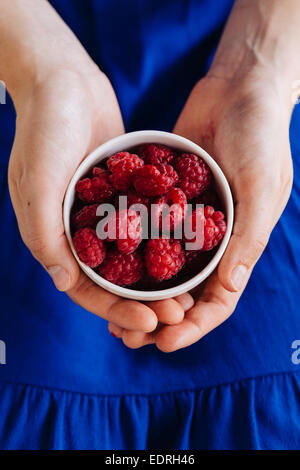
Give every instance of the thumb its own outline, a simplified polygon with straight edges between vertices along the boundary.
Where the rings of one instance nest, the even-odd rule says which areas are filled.
[[[17,130],[9,165],[8,179],[11,198],[16,215],[21,235],[23,240],[33,255],[49,273],[58,289],[64,291],[73,287],[76,283],[79,276],[79,267],[69,247],[64,231],[62,216],[62,206],[65,189],[72,174],[72,159],[68,158],[67,145],[61,146],[62,150],[58,151],[58,146],[50,146],[49,142],[55,142],[55,138],[47,139],[45,133],[49,126],[44,128],[43,133],[38,133],[37,126],[28,126],[36,131],[28,135],[27,129],[23,130],[24,121],[30,124],[30,120],[23,119]],[[71,148],[68,152],[72,155]]]
[[[79,268],[75,259],[73,256],[64,233],[64,228],[62,218],[62,203],[63,195],[59,198],[59,193],[55,187],[48,184],[42,179],[33,181],[31,177],[27,177],[23,184],[17,178],[12,170],[9,177],[11,198],[17,218],[20,231],[23,240],[33,255],[42,265],[47,271],[52,278],[54,283],[58,290],[65,291],[73,287],[77,282],[79,275]]]
[[[271,224],[268,220],[268,215],[266,211],[266,206],[262,207],[261,202],[256,198],[247,200],[245,199],[237,204],[235,210],[235,221],[232,235],[230,241],[218,268],[218,276],[220,281],[226,289],[232,292],[236,292],[244,288],[250,273],[266,246],[272,229]]]

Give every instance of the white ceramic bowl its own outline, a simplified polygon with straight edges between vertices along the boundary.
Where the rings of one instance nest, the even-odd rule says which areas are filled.
[[[199,146],[187,139],[171,133],[159,131],[147,131],[134,132],[122,135],[104,143],[87,156],[78,168],[70,182],[65,195],[63,211],[63,216],[66,235],[73,253],[78,263],[87,276],[100,286],[110,292],[125,298],[146,301],[165,299],[180,295],[194,288],[206,279],[217,266],[226,248],[230,238],[233,224],[233,201],[229,185],[221,169],[209,154]],[[102,160],[112,155],[117,152],[126,150],[144,143],[158,143],[167,145],[182,151],[195,154],[203,158],[211,169],[215,180],[217,190],[225,208],[227,225],[227,231],[216,253],[206,267],[196,275],[187,281],[174,287],[156,291],[140,291],[118,286],[108,281],[103,278],[90,268],[79,260],[73,245],[70,227],[70,213],[75,197],[75,185],[90,169]]]

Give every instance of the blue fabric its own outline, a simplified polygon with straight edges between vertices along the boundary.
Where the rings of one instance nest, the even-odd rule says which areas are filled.
[[[0,105],[0,247],[0,339],[6,343],[7,364],[0,367],[0,449],[33,449],[44,448],[67,449],[201,448],[212,449],[295,449],[300,447],[300,366],[292,362],[292,342],[299,337],[299,315],[300,203],[300,107],[296,106],[291,126],[291,143],[294,160],[295,182],[291,198],[285,211],[274,231],[267,249],[258,263],[234,314],[229,320],[192,347],[167,355],[158,351],[152,346],[136,351],[130,350],[108,334],[106,322],[91,314],[71,302],[67,296],[56,291],[47,275],[22,243],[9,197],[7,185],[7,166],[14,133],[14,113],[12,104],[9,100],[6,105]],[[109,76],[117,92],[127,130],[152,128],[170,130],[192,86],[207,70],[233,1],[142,0],[72,1],[55,0],[53,5],[74,31],[93,58]]]

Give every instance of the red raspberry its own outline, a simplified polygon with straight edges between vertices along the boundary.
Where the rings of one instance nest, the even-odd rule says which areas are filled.
[[[159,196],[166,193],[178,180],[178,176],[176,172],[171,165],[167,165],[159,164],[155,166],[153,165],[147,165],[137,170],[134,179],[135,190],[148,197],[155,196]]]
[[[211,172],[207,164],[199,157],[193,154],[184,153],[176,158],[174,166],[179,176],[179,186],[185,193],[188,199],[191,199],[198,196],[202,192],[207,189],[210,184],[211,180]]]
[[[141,220],[140,216],[137,212],[130,209],[126,209],[124,210],[118,211],[109,217],[107,223],[107,241],[110,242],[117,240],[117,245],[119,253],[128,254],[134,252],[142,241],[142,235]]]
[[[130,188],[132,184],[133,176],[137,169],[142,167],[144,165],[144,161],[136,154],[131,154],[127,152],[120,152],[108,158],[107,165],[112,174],[110,177],[111,182],[115,189],[122,191],[126,191]]]
[[[90,227],[94,228],[100,218],[96,215],[98,204],[92,204],[94,205],[89,205],[85,206],[80,210],[73,215],[73,223],[76,230],[82,228],[86,227]]]
[[[149,203],[149,198],[141,194],[134,190],[129,190],[127,194],[127,206],[129,209],[131,205],[136,204],[142,204],[148,207]]]
[[[185,238],[185,242],[194,243],[196,242],[198,246],[192,250],[208,251],[212,249],[219,244],[224,235],[226,231],[226,223],[224,219],[224,214],[220,211],[215,211],[212,206],[205,206],[205,208],[199,207],[191,214],[189,222],[191,223],[191,227],[193,231],[197,231],[197,235],[193,239],[189,239]]]
[[[109,171],[105,171],[100,174],[92,178],[85,178],[77,182],[75,189],[79,198],[80,199],[88,203],[101,203],[106,201],[110,199],[114,193],[114,189],[111,184],[109,178]]]
[[[92,170],[92,175],[95,176],[99,176],[108,171],[101,167],[94,167]]]
[[[106,253],[105,247],[103,241],[98,238],[95,230],[91,228],[83,228],[78,230],[75,234],[73,238],[73,243],[78,256],[81,261],[90,267],[94,268],[100,265],[103,261],[105,257]]]
[[[156,279],[160,281],[169,279],[179,272],[182,268],[185,262],[185,256],[184,251],[179,240],[163,238],[156,239],[150,239],[147,243],[145,251],[145,262],[148,273]]]
[[[146,197],[139,193],[133,189],[129,189],[127,193],[127,194],[122,195],[122,194],[117,195],[115,199],[115,206],[119,208],[120,203],[120,199],[119,198],[123,196],[127,196],[127,200],[126,207],[129,208],[134,204],[142,204],[148,207],[149,203],[149,198]]]
[[[152,224],[156,227],[168,229],[169,226],[171,232],[172,231],[182,224],[185,217],[187,206],[187,199],[184,193],[181,189],[177,188],[171,188],[169,192],[163,196],[156,200],[152,206],[152,211],[151,216]],[[165,206],[169,207],[168,211],[164,216],[163,210]]]
[[[144,159],[147,164],[157,165],[161,163],[165,164],[169,164],[173,159],[176,153],[172,149],[164,145],[160,144],[145,144],[140,146],[139,151],[140,156]]]
[[[111,250],[108,254],[105,260],[99,268],[98,273],[107,280],[117,285],[130,285],[135,283],[140,280],[143,274],[144,267],[142,258],[141,253],[137,252],[126,254],[119,253],[117,250]]]

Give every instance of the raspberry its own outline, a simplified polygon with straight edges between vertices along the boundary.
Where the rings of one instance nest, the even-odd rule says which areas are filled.
[[[98,175],[92,178],[85,178],[77,182],[75,189],[79,198],[80,199],[88,203],[101,203],[106,201],[110,199],[114,193],[114,189],[111,184],[109,178],[109,172],[105,170],[105,171]]]
[[[73,243],[78,256],[81,261],[87,265],[92,268],[99,266],[103,261],[105,257],[106,253],[105,247],[103,241],[98,238],[95,230],[91,228],[83,228],[78,230],[75,234],[73,238]]]
[[[140,215],[135,211],[130,209],[118,211],[109,217],[107,223],[107,241],[111,242],[117,240],[117,246],[119,252],[125,254],[129,254],[135,251],[141,242],[142,238],[142,234],[141,221]]]
[[[152,219],[152,224],[156,227],[162,227],[166,229],[170,228],[170,232],[171,231],[177,228],[183,221],[185,217],[187,206],[187,199],[184,193],[181,189],[177,188],[171,188],[169,192],[163,196],[156,200],[153,206]],[[164,215],[164,207],[169,206],[168,210]]]
[[[96,225],[99,218],[96,214],[98,204],[92,204],[94,205],[89,205],[85,206],[80,210],[73,215],[73,223],[76,230],[82,228],[86,227],[90,227],[94,228]]]
[[[215,211],[212,206],[205,206],[204,211],[202,207],[198,207],[191,215],[190,221],[192,230],[197,231],[197,235],[194,238],[190,239],[185,238],[185,242],[196,243],[198,247],[195,247],[195,250],[205,251],[209,251],[219,244],[224,235],[226,231],[226,223],[224,219],[224,214],[220,211]],[[200,227],[202,230],[195,230]],[[198,227],[196,226],[198,221]]]
[[[182,153],[162,144],[149,143],[139,146],[139,155],[125,151],[117,153],[93,168],[75,185],[76,197],[85,203],[76,200],[72,212],[72,228],[76,229],[73,238],[74,247],[81,261],[95,270],[105,279],[117,285],[128,286],[137,283],[136,289],[149,290],[156,290],[158,281],[170,280],[167,285],[182,282],[204,267],[214,254],[210,251],[219,244],[226,231],[226,222],[223,213],[219,210],[222,206],[213,185],[209,185],[213,177],[210,169],[203,159],[193,154]],[[95,215],[100,203],[113,201],[116,211],[103,221],[101,226],[106,238],[99,234],[97,222],[103,218]],[[143,242],[143,222],[150,223],[149,210],[151,202],[155,204],[151,211],[151,222],[160,234],[160,238],[153,238]],[[130,209],[135,204],[145,205],[148,211]],[[200,246],[195,245],[184,251],[184,244],[198,242]],[[191,198],[193,212],[187,216],[188,202]],[[190,223],[193,233],[186,233],[186,222]],[[181,228],[185,228],[183,237],[178,233]],[[126,203],[119,198],[123,195],[127,197]],[[202,230],[198,230],[198,223],[202,223]],[[196,204],[203,204],[199,209]]]
[[[133,189],[129,189],[127,193],[127,194],[122,195],[122,194],[116,196],[115,201],[115,206],[119,208],[120,203],[120,199],[119,198],[123,196],[127,196],[127,203],[126,207],[129,208],[134,204],[142,204],[146,206],[147,208],[149,205],[149,198],[146,197],[139,193]]]
[[[149,198],[141,194],[134,190],[129,190],[127,194],[127,205],[129,209],[131,205],[136,204],[142,204],[148,207],[149,203]]]
[[[157,164],[156,166],[152,165],[147,165],[137,170],[134,179],[135,190],[148,197],[155,196],[159,196],[165,194],[178,180],[178,176],[176,172],[173,167],[169,165]]]
[[[94,167],[92,170],[92,175],[95,176],[99,176],[108,171],[101,167]]]
[[[157,239],[150,239],[147,243],[145,251],[145,262],[148,273],[156,279],[160,281],[169,279],[179,272],[182,268],[185,262],[185,255],[179,240],[163,238],[159,238]]]
[[[189,200],[200,195],[200,193],[207,189],[210,184],[211,180],[211,172],[207,164],[199,157],[193,154],[184,153],[176,158],[174,166],[179,176],[179,187],[183,190]]]
[[[126,191],[130,188],[132,184],[133,176],[136,170],[144,165],[144,161],[136,154],[131,154],[127,152],[120,152],[108,158],[107,165],[112,174],[110,177],[111,182],[114,188],[120,191]]]
[[[135,283],[140,280],[143,274],[144,267],[142,257],[140,253],[136,252],[128,254],[124,254],[120,253],[116,250],[111,250],[108,254],[105,260],[99,268],[98,273],[107,280],[117,285],[130,285]]]
[[[169,164],[173,159],[175,155],[174,151],[170,148],[164,145],[160,144],[145,144],[140,146],[139,151],[140,156],[144,159],[144,161],[148,164],[156,165],[161,163],[165,164]]]

